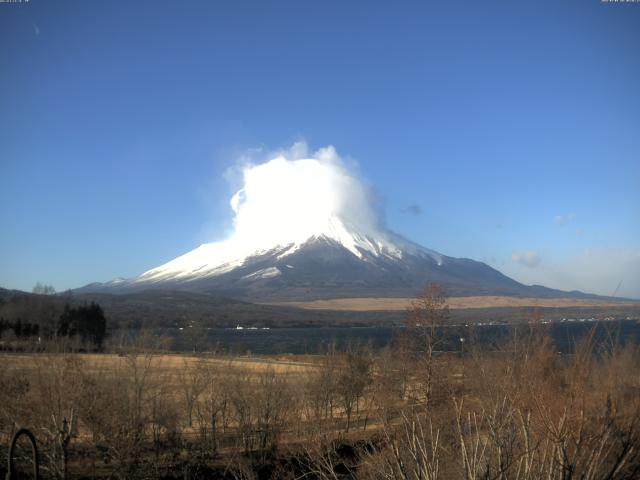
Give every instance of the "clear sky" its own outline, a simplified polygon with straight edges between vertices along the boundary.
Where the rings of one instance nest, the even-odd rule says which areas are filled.
[[[442,254],[480,259],[521,281],[611,295],[622,280],[618,294],[640,298],[640,3],[604,3],[599,0],[446,2],[238,1],[197,2],[24,0],[20,3],[0,3],[0,286],[30,290],[38,280],[61,290],[120,276],[134,276],[209,241],[222,239],[231,226],[230,189],[224,174],[249,148],[284,149],[303,138],[313,149],[333,144],[341,155],[351,157],[367,183],[375,188],[390,228]]]

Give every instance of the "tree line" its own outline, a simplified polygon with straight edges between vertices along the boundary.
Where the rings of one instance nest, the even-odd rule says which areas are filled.
[[[65,339],[79,343],[91,348],[102,349],[107,335],[107,323],[104,312],[101,306],[94,302],[74,304],[69,296],[56,296],[53,287],[38,284],[34,289],[37,294],[16,295],[0,305],[0,340],[4,341],[4,347],[13,338],[24,341],[33,340],[40,343],[54,339],[58,340]]]

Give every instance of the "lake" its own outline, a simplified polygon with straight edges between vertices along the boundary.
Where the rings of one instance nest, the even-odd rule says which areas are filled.
[[[332,343],[339,349],[344,349],[350,344],[367,344],[376,349],[389,345],[398,329],[391,327],[328,327],[324,328],[212,329],[207,330],[208,349],[216,345],[222,350],[235,353],[274,354],[286,353],[299,354],[317,354]],[[618,340],[622,343],[640,341],[640,323],[635,320],[615,320],[613,321],[590,321],[556,322],[544,325],[552,337],[559,352],[571,353],[577,342],[593,330],[596,343]],[[463,345],[459,338],[464,338],[465,346],[475,341],[488,346],[497,344],[509,337],[515,327],[510,325],[473,325],[475,326],[441,327],[439,330],[445,340],[440,348],[445,351],[459,351]],[[173,338],[173,349],[179,351],[188,351],[193,349],[188,330],[168,329],[160,332]],[[528,325],[519,325],[517,332],[520,335],[528,329]]]

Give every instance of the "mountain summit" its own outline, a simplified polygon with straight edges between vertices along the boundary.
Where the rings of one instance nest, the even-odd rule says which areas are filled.
[[[154,288],[167,288],[228,295],[251,300],[282,300],[382,296],[414,296],[427,281],[444,284],[451,295],[499,295],[566,296],[566,293],[539,287],[527,287],[507,277],[484,263],[449,257],[415,244],[383,227],[370,188],[348,170],[332,145],[311,153],[303,142],[260,164],[247,164],[242,171],[242,186],[231,199],[230,205],[234,213],[233,234],[225,241],[204,244],[190,252],[132,279],[117,279],[105,284],[94,284],[84,287],[82,291],[122,292]]]
[[[139,283],[173,280],[193,280],[221,275],[251,263],[257,258],[263,258],[275,255],[277,265],[272,265],[276,270],[280,264],[289,269],[286,259],[301,250],[305,251],[312,245],[331,246],[335,249],[343,250],[342,255],[350,254],[358,260],[371,263],[381,258],[391,261],[400,261],[409,255],[417,256],[441,264],[443,256],[436,252],[417,246],[389,232],[364,232],[348,225],[338,217],[330,217],[315,230],[308,231],[306,235],[287,241],[271,244],[261,242],[259,237],[249,244],[232,239],[222,242],[205,244],[192,251],[165,264],[144,273],[135,281]],[[263,274],[271,277],[279,274],[273,269]],[[251,277],[260,278],[259,272],[252,272]]]

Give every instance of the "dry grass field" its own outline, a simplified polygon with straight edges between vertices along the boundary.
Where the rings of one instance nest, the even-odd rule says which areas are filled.
[[[448,297],[449,309],[475,309],[509,307],[553,307],[557,308],[578,307],[618,307],[625,306],[640,307],[640,302],[566,298],[533,298],[497,296],[470,296],[466,297]],[[293,306],[306,309],[344,311],[403,311],[409,309],[413,299],[409,298],[343,298],[341,299],[331,299],[308,301],[296,301],[279,303],[279,305]]]
[[[161,479],[290,480],[299,479],[334,480],[447,480],[451,479],[564,480],[568,470],[576,474],[570,478],[630,480],[640,475],[640,349],[633,345],[594,345],[588,337],[569,355],[559,355],[544,324],[521,325],[505,343],[490,348],[469,340],[463,352],[446,354],[437,352],[442,339],[432,323],[439,308],[436,303],[431,311],[421,311],[423,322],[389,348],[375,351],[365,346],[353,346],[345,352],[329,350],[324,355],[255,357],[174,354],[137,347],[115,353],[17,353],[0,355],[0,446],[4,449],[13,432],[25,425],[38,437],[43,479]],[[21,468],[30,468],[25,456]]]
[[[0,380],[5,388],[0,391],[0,445],[4,445],[19,426],[28,426],[36,435],[40,444],[47,478],[77,478],[71,474],[103,478],[137,478],[143,465],[162,466],[153,474],[167,478],[167,471],[176,466],[171,454],[189,458],[193,455],[206,455],[209,467],[222,471],[232,469],[235,473],[218,478],[242,478],[243,459],[258,451],[262,460],[276,445],[286,449],[321,431],[330,436],[361,436],[360,430],[371,432],[374,424],[372,397],[364,394],[371,381],[372,358],[370,350],[359,355],[359,369],[345,368],[350,364],[342,354],[323,356],[242,357],[174,354],[158,352],[130,351],[117,354],[57,353],[5,353],[0,355]]]
[[[150,358],[155,368],[170,377],[177,376],[183,369],[199,365],[204,365],[213,368],[224,368],[231,372],[246,371],[258,373],[268,370],[272,370],[279,374],[299,374],[318,367],[313,358],[308,356],[300,356],[242,357],[223,357],[190,355],[182,353],[158,353],[138,358],[139,363],[144,358]],[[29,374],[40,366],[41,362],[50,362],[58,358],[66,358],[69,354],[57,353],[38,354],[30,353],[0,353],[0,362],[5,370],[18,370]],[[124,368],[127,356],[118,354],[78,353],[73,355],[73,358],[82,363],[86,371],[97,371]]]

